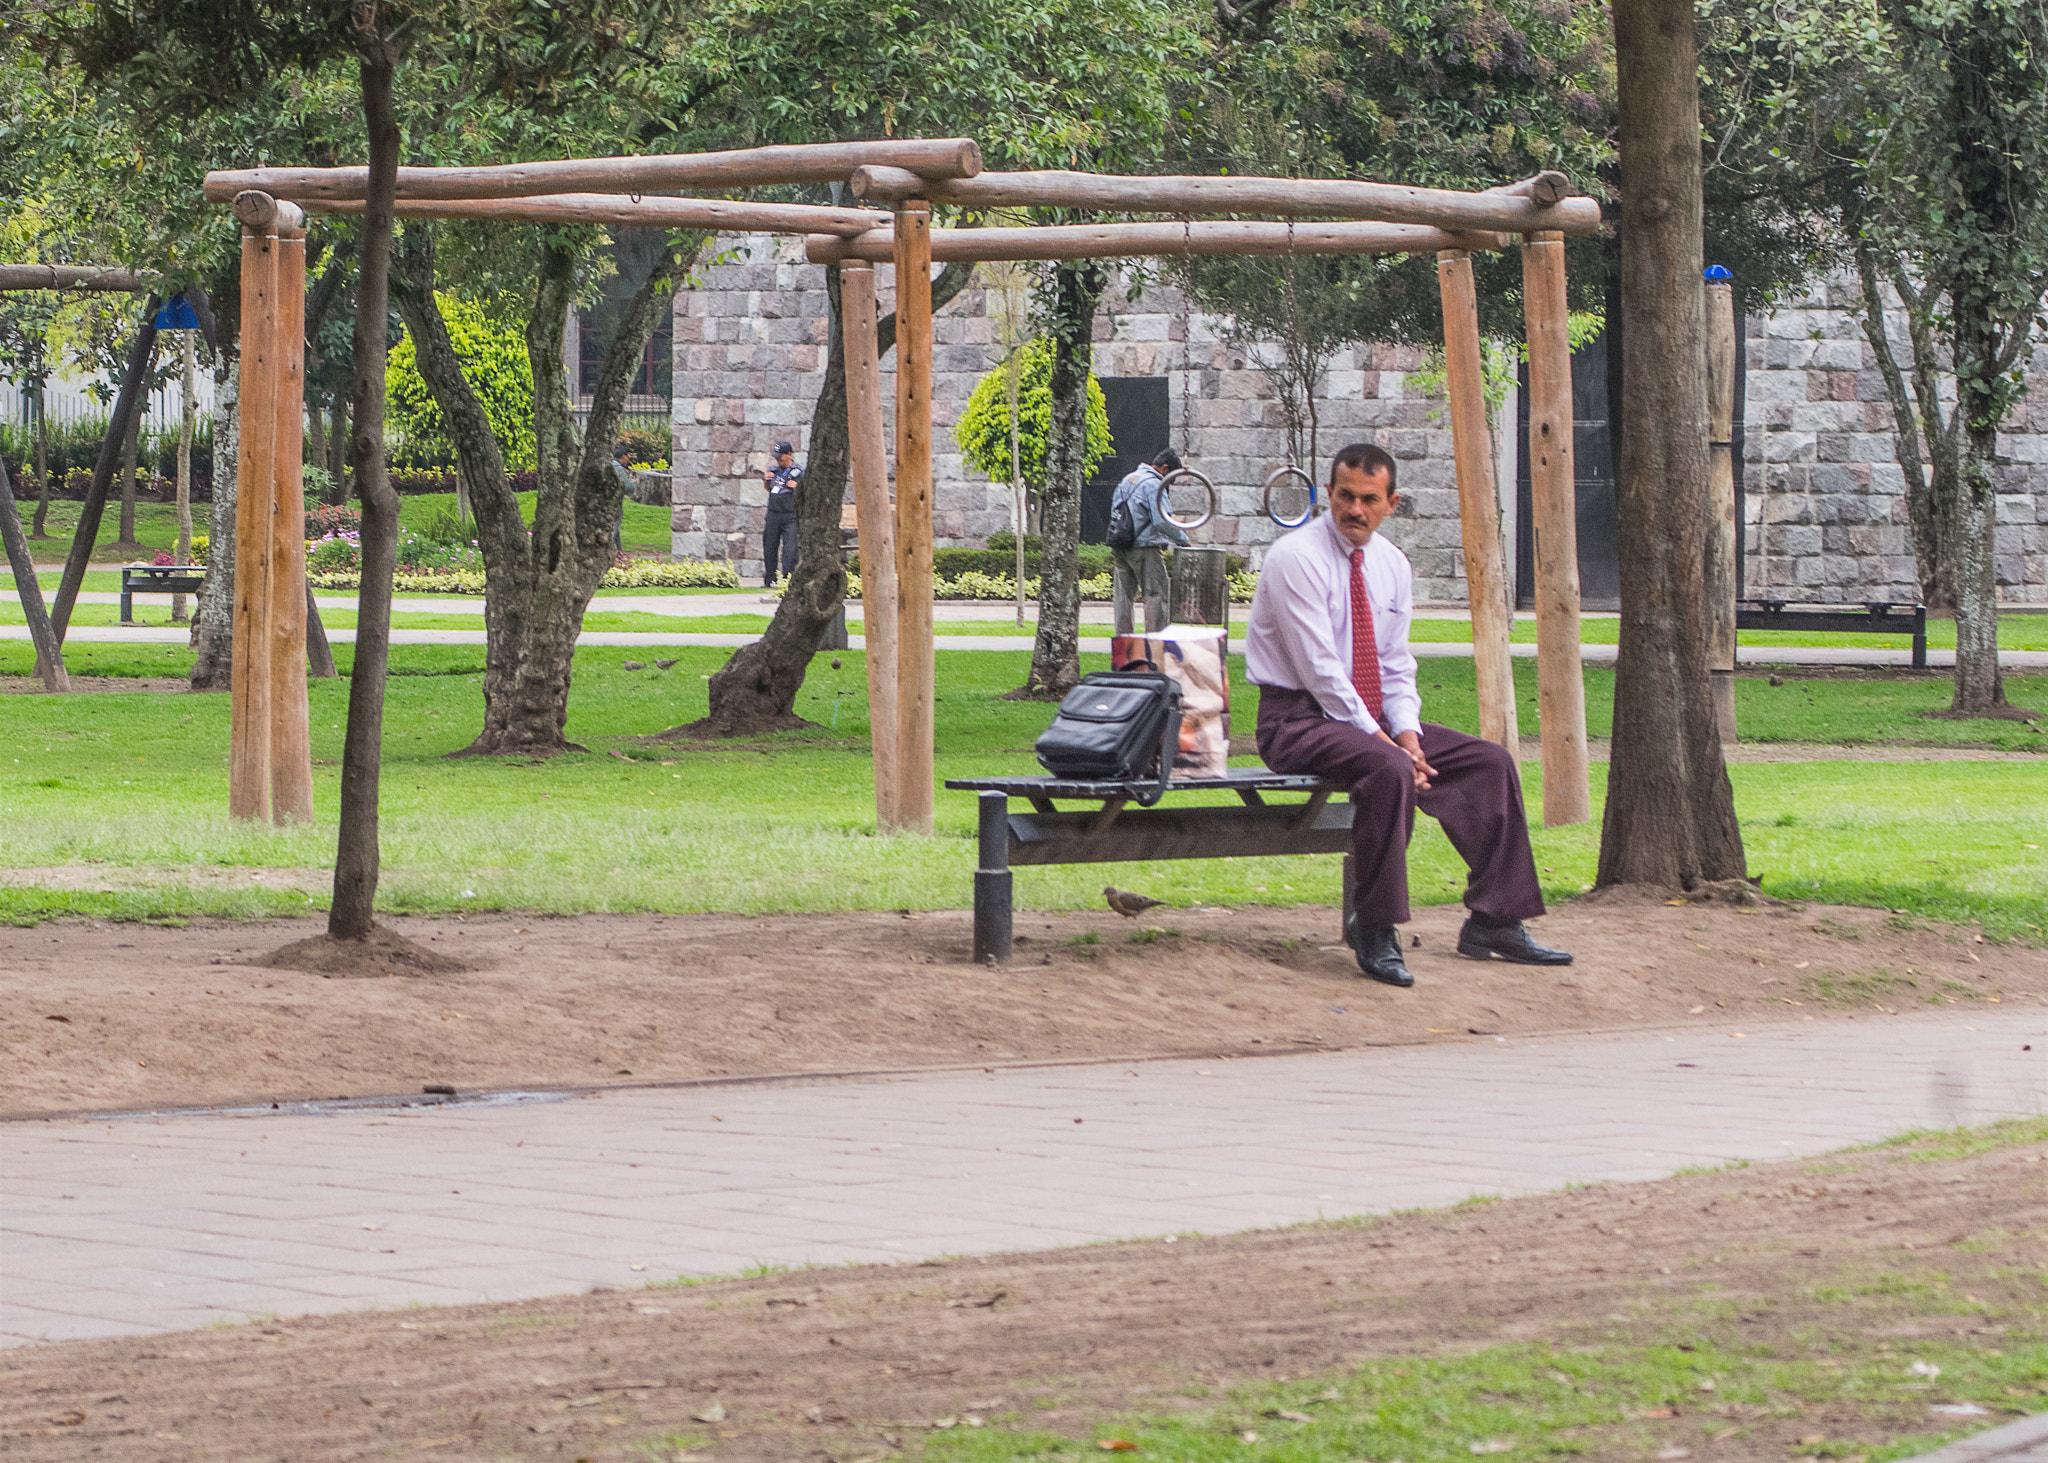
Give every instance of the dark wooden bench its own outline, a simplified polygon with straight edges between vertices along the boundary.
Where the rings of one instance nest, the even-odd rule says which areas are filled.
[[[1911,635],[1913,669],[1927,668],[1926,615],[1924,604],[1896,605],[1892,602],[1867,602],[1858,607],[1840,604],[1812,604],[1776,599],[1751,599],[1738,602],[1736,622],[1737,630],[1774,630],[1863,634],[1902,634]]]
[[[1012,866],[1329,853],[1345,854],[1345,889],[1349,891],[1352,811],[1348,802],[1329,801],[1342,787],[1312,776],[1279,774],[1254,768],[1231,771],[1225,778],[1175,781],[1158,807],[1131,807],[1135,795],[1130,784],[1029,776],[951,779],[945,787],[979,794],[979,865],[974,877],[974,958],[977,963],[1007,960],[1012,952]],[[1235,793],[1236,804],[1204,805],[1175,804],[1177,794]],[[1303,794],[1303,800],[1269,804],[1267,794]],[[1030,810],[1010,811],[1011,798],[1024,799]],[[1094,804],[1084,808],[1059,808],[1059,802]]]
[[[120,602],[120,623],[132,623],[132,596],[137,593],[156,594],[195,594],[203,588],[205,572],[204,566],[152,565],[127,565],[122,567]]]

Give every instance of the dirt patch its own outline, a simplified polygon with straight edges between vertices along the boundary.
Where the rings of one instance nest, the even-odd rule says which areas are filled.
[[[472,968],[461,961],[429,949],[379,925],[362,939],[338,939],[324,933],[296,941],[259,957],[255,963],[265,968],[302,971],[332,979],[368,979],[466,974]]]
[[[69,679],[70,694],[132,693],[137,692],[161,694],[190,694],[194,692],[189,680],[180,678],[107,677],[71,675]],[[33,676],[0,676],[0,689],[7,693],[25,695],[50,694],[40,678]]]
[[[1930,1005],[2048,1000],[2048,949],[1981,943],[1963,929],[1914,927],[1877,909],[1571,903],[1532,926],[1541,940],[1576,952],[1574,967],[1538,968],[1462,960],[1453,953],[1460,910],[1427,907],[1406,930],[1417,987],[1403,992],[1362,980],[1328,907],[1157,909],[1134,921],[1099,913],[1019,913],[1015,960],[1000,969],[972,966],[968,913],[418,918],[389,921],[399,935],[472,966],[470,973],[414,979],[336,981],[254,962],[323,928],[313,920],[168,928],[71,920],[0,930],[0,1110],[14,1114],[415,1092],[428,1083],[470,1088],[602,1084],[1047,1060],[1261,1054],[1468,1039],[1472,1036],[1700,1023],[1718,1027],[1846,1013],[1863,1020]]]
[[[1716,1397],[1709,1383],[1556,1441],[1551,1450],[1594,1458],[1770,1459],[1813,1454],[1819,1438],[1874,1440],[1943,1431],[1928,1409],[1948,1394],[1906,1373],[1916,1342],[1964,1346],[1994,1358],[2039,1340],[2039,1235],[2048,1217],[2039,1144],[1935,1163],[1877,1153],[1550,1195],[1370,1222],[896,1267],[865,1267],[488,1306],[343,1315],[176,1334],[0,1351],[0,1452],[47,1462],[110,1456],[216,1460],[362,1457],[789,1460],[914,1458],[934,1429],[1021,1426],[1082,1439],[1124,1410],[1172,1414],[1215,1407],[1215,1391],[1241,1384],[1333,1376],[1391,1357],[1446,1356],[1516,1341],[1601,1350],[1659,1343],[1842,1367],[1844,1358],[1885,1355],[1903,1385],[1886,1398],[1779,1388],[1766,1405]],[[1281,1413],[1262,1449],[1242,1449],[1223,1431],[1203,1456],[1288,1457]],[[1994,1390],[1991,1422],[2041,1405],[2033,1388]]]

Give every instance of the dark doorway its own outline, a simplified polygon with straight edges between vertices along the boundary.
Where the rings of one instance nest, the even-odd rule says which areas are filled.
[[[1572,355],[1577,546],[1582,609],[1619,610],[1618,521],[1616,482],[1619,424],[1611,418],[1610,403],[1618,403],[1622,384],[1619,287],[1607,291],[1607,329]],[[1747,386],[1746,345],[1747,325],[1739,284],[1736,297],[1736,339],[1732,451],[1735,467],[1737,596],[1743,595],[1746,558],[1746,491],[1744,466]],[[1517,424],[1524,446],[1518,457],[1516,603],[1521,609],[1534,607],[1534,589],[1530,462],[1526,448],[1528,421],[1528,372],[1526,362],[1520,367]]]
[[[1609,416],[1610,386],[1619,380],[1619,349],[1609,352],[1610,339],[1620,332],[1610,329],[1572,354],[1577,554],[1582,607],[1591,610],[1619,609],[1619,579],[1614,437]],[[1519,456],[1517,480],[1516,563],[1517,606],[1530,609],[1534,603],[1532,496],[1529,454],[1525,445]],[[1516,427],[1523,445],[1528,441],[1528,367],[1521,365]]]
[[[623,313],[659,261],[666,246],[667,233],[655,228],[623,227],[612,230],[611,251],[617,272],[604,279],[598,297],[580,310],[576,395],[587,400],[593,394]],[[661,310],[653,335],[643,351],[628,397],[628,412],[666,412],[672,396],[672,311]]]
[[[1104,542],[1110,505],[1115,488],[1122,478],[1153,456],[1170,442],[1170,398],[1168,377],[1097,378],[1104,394],[1112,443],[1111,454],[1103,459],[1082,492],[1081,542],[1096,544]]]

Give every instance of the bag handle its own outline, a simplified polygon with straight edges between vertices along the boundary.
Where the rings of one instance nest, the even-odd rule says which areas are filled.
[[[1156,782],[1143,791],[1133,786],[1134,799],[1141,808],[1151,808],[1161,800],[1170,783],[1182,717],[1182,699],[1177,684],[1168,695],[1168,710],[1161,741]]]

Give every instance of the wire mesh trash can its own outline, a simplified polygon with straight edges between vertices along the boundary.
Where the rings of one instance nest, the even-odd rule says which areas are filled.
[[[1230,596],[1227,567],[1228,553],[1223,547],[1179,547],[1174,550],[1170,581],[1171,622],[1178,625],[1212,625],[1228,629]]]

